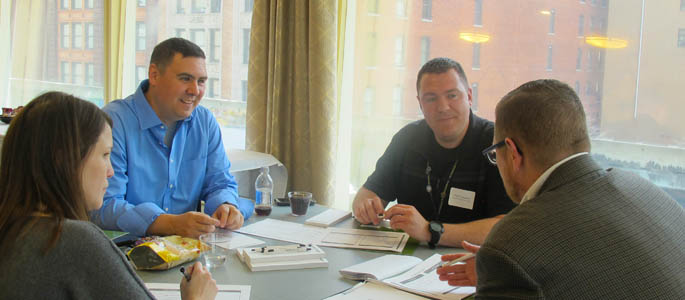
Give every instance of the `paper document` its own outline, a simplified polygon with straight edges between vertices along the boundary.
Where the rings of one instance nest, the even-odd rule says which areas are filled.
[[[418,293],[441,299],[460,299],[475,292],[475,287],[471,286],[463,287],[457,287],[451,286],[445,281],[440,281],[436,270],[442,263],[440,254],[435,254],[410,270],[400,275],[382,281],[394,287],[404,290]]]
[[[340,293],[324,299],[327,300],[357,300],[361,299],[368,300],[377,300],[398,299],[409,300],[430,299],[417,295],[416,295],[381,284],[374,282],[363,282],[365,283],[360,283],[349,289]]]
[[[265,219],[265,220],[254,223],[237,230],[238,232],[279,240],[304,244],[315,244],[322,246],[389,251],[402,252],[409,238],[406,233],[339,228],[325,228],[272,219]]]
[[[242,234],[235,232],[227,231],[226,236],[228,236],[228,240],[226,242],[218,243],[216,244],[219,246],[226,249],[232,249],[241,248],[259,245],[266,243],[261,240]]]
[[[351,216],[352,212],[350,211],[341,210],[337,209],[330,208],[325,211],[317,215],[306,220],[304,224],[323,227],[327,227],[335,224]]]
[[[413,256],[399,255],[385,255],[371,260],[342,269],[339,271],[343,277],[354,280],[362,280],[373,279],[382,280],[399,274],[408,270],[422,262],[421,259]]]
[[[154,296],[159,300],[177,300],[181,299],[180,286],[178,283],[169,284],[171,283],[146,283],[147,287]],[[218,289],[218,293],[215,299],[220,300],[249,300],[250,296],[251,287],[246,285],[217,285]]]

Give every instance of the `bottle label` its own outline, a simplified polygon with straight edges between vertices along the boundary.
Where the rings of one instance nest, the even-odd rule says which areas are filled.
[[[262,192],[260,190],[256,190],[256,196],[255,194],[256,200],[256,204],[260,204],[262,203],[263,195],[262,197]]]

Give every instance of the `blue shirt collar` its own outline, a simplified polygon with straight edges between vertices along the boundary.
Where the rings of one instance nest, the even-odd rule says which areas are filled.
[[[145,79],[140,84],[133,96],[133,102],[137,111],[136,117],[138,118],[139,125],[142,130],[148,129],[152,127],[163,125],[163,123],[152,108],[145,97],[145,93],[149,87],[149,80]],[[183,120],[185,122],[189,122],[194,117],[195,112],[194,109],[189,117]]]

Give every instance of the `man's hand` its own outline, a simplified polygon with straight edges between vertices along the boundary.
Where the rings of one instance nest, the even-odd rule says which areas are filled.
[[[476,261],[475,257],[465,261],[465,264],[457,264],[450,266],[438,268],[436,271],[441,281],[447,281],[450,286],[474,286],[477,284]],[[480,246],[463,241],[462,246],[464,249],[475,254],[480,248]],[[467,254],[448,254],[441,257],[442,261],[450,261]]]
[[[215,299],[218,292],[218,288],[215,281],[212,277],[210,272],[199,262],[197,262],[188,268],[187,272],[190,273],[191,279],[189,282],[184,276],[181,280],[180,286],[181,294],[181,298],[185,300],[192,299],[204,300],[205,299]]]
[[[218,227],[233,230],[240,228],[244,222],[244,218],[242,214],[235,206],[225,203],[218,207],[212,216],[212,218],[217,219],[219,222]]]
[[[355,218],[362,224],[367,224],[372,223],[377,226],[381,220],[378,215],[384,213],[384,205],[382,201],[378,196],[373,193],[369,191],[372,195],[362,195],[365,194],[362,188],[357,195],[353,203],[353,210]]]
[[[430,241],[431,235],[428,229],[429,223],[416,209],[414,206],[402,204],[397,204],[388,209],[385,214],[385,218],[390,220],[390,224],[393,229],[401,229],[412,237],[422,242],[426,242]]]
[[[169,215],[165,214],[159,216],[153,225],[162,218],[169,218],[169,224],[172,230],[172,234],[176,234],[188,237],[197,238],[202,234],[212,232],[216,229],[214,228],[219,225],[219,221],[210,217],[203,213],[197,212],[188,212],[178,215]]]

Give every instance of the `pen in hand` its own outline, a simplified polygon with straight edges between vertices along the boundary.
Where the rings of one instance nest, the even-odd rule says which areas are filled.
[[[476,254],[474,253],[469,253],[454,260],[448,261],[440,265],[440,267],[444,267],[451,266],[459,262],[462,262],[472,258],[476,256]]]
[[[180,271],[188,282],[192,279],[191,278],[190,274],[187,274],[185,271],[184,267],[182,267],[181,266]]]

